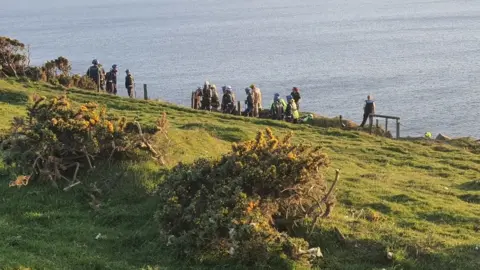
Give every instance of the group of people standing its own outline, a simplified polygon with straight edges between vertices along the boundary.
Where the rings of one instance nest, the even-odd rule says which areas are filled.
[[[216,86],[208,81],[206,81],[203,87],[198,87],[194,93],[194,100],[193,105],[194,109],[213,111],[220,111],[224,113],[231,114],[238,112],[235,100],[236,100],[234,92],[231,86],[222,86],[222,98],[220,99]],[[286,97],[287,101],[281,98],[279,93],[275,94],[270,108],[269,115],[272,119],[281,120],[286,120],[290,122],[297,123],[300,117],[299,111],[300,91],[297,87],[294,87],[291,94]],[[242,113],[243,115],[253,117],[260,117],[260,113],[262,112],[262,94],[260,88],[253,84],[244,89],[247,97],[245,101],[245,109]]]
[[[213,111],[218,111],[229,114],[235,114],[238,110],[234,91],[231,86],[222,86],[222,96],[221,101],[216,86],[207,80],[202,87],[198,87],[194,93],[194,109]],[[275,93],[273,99],[269,112],[269,117],[276,120],[285,120],[289,122],[298,123],[300,118],[299,105],[301,97],[299,88],[293,87],[290,95],[286,96],[286,101],[282,98],[279,93]],[[115,63],[109,72],[105,73],[104,69],[100,64],[97,59],[94,59],[86,74],[97,86],[97,91],[104,90],[108,93],[115,95],[117,94],[117,79],[118,67]],[[245,104],[245,110],[241,113],[245,116],[254,117],[259,117],[262,110],[262,92],[255,84],[251,84],[249,87],[245,88],[246,97]],[[372,115],[375,115],[375,104],[370,94],[365,102],[363,120],[360,126],[363,127],[369,119],[372,126],[373,119]],[[127,68],[125,80],[125,87],[130,98],[134,98],[135,94],[135,85],[133,76]]]
[[[117,93],[117,79],[118,67],[115,63],[112,67],[109,72],[106,72],[100,64],[97,59],[94,59],[86,74],[97,86],[97,91],[101,90],[111,94],[116,95]],[[135,94],[134,87],[135,87],[134,80],[133,76],[127,68],[126,72],[125,83],[125,87],[130,98],[133,98]]]
[[[193,108],[195,109],[211,111],[218,111],[229,114],[234,114],[239,113],[236,104],[236,100],[234,91],[231,86],[223,86],[222,91],[223,95],[221,99],[217,91],[217,87],[206,80],[203,87],[198,87],[194,93]],[[313,118],[313,115],[310,114],[303,119],[300,118],[300,104],[301,96],[299,87],[293,87],[290,95],[286,96],[286,102],[279,93],[274,93],[273,101],[268,112],[268,116],[272,119],[279,120],[283,120],[294,123],[303,122]],[[245,109],[242,113],[244,116],[259,117],[262,110],[262,92],[254,83],[245,89],[246,96],[245,105]],[[363,120],[360,127],[364,126],[368,119],[371,126],[376,109],[375,103],[372,96],[369,95],[365,101]]]

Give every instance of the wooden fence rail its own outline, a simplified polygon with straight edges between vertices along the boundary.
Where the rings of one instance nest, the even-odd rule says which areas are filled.
[[[400,118],[395,116],[391,116],[375,114],[371,114],[370,116],[374,118],[384,118],[385,120],[385,133],[387,133],[388,129],[388,120],[391,119],[396,121],[396,139],[399,139],[400,137]],[[373,128],[373,123],[370,123],[370,134],[372,134]],[[376,125],[378,128],[379,124],[379,120],[377,119],[376,119]]]

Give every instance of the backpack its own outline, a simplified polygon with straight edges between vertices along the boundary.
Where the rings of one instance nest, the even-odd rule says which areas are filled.
[[[279,101],[275,101],[272,107],[272,118],[275,119],[282,119],[283,117],[284,112],[284,108],[281,102]]]
[[[96,66],[92,66],[88,69],[87,74],[90,78],[91,78],[95,80],[98,79],[99,75],[99,68]]]
[[[367,100],[366,102],[365,109],[365,113],[369,114],[373,113],[374,101],[372,100]]]
[[[112,75],[110,71],[106,73],[105,77],[107,82],[111,81],[112,79],[111,80],[111,75]]]

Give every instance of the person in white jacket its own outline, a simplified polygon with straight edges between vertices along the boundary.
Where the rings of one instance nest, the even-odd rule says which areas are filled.
[[[261,90],[253,84],[249,87],[252,89],[253,103],[253,116],[255,117],[259,117],[259,113],[262,109],[262,97]]]

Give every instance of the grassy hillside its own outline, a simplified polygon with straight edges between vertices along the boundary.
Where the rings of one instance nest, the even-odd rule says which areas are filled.
[[[336,169],[342,172],[337,194],[339,202],[331,218],[322,222],[314,233],[312,246],[320,246],[325,257],[317,266],[324,269],[480,269],[480,157],[460,147],[425,141],[398,141],[375,137],[359,132],[291,124],[269,120],[244,118],[196,111],[159,102],[132,100],[73,89],[69,89],[69,97],[76,102],[95,101],[120,114],[139,119],[143,123],[154,123],[163,111],[167,113],[170,123],[169,136],[172,141],[167,164],[171,166],[179,162],[190,162],[199,157],[216,158],[228,151],[231,143],[254,137],[257,130],[271,127],[278,135],[293,130],[297,141],[320,145],[333,161],[327,175],[332,180]],[[85,186],[79,186],[68,192],[32,185],[20,189],[7,187],[11,177],[4,166],[0,164],[0,269],[16,269],[24,266],[33,269],[163,269],[208,268],[212,267],[185,264],[169,257],[164,243],[157,240],[157,229],[152,216],[157,208],[153,192],[163,173],[152,163],[127,163],[106,166],[82,177]],[[61,94],[65,90],[43,84],[23,83],[11,80],[0,80],[0,129],[7,129],[11,117],[25,114],[25,106],[34,92],[48,96]],[[101,207],[96,210],[89,206],[91,199],[84,190],[96,187],[101,190]],[[347,243],[338,242],[334,233],[335,226],[347,237]],[[385,257],[387,251],[393,252],[395,259],[389,262]],[[231,269],[232,265],[216,266]]]

